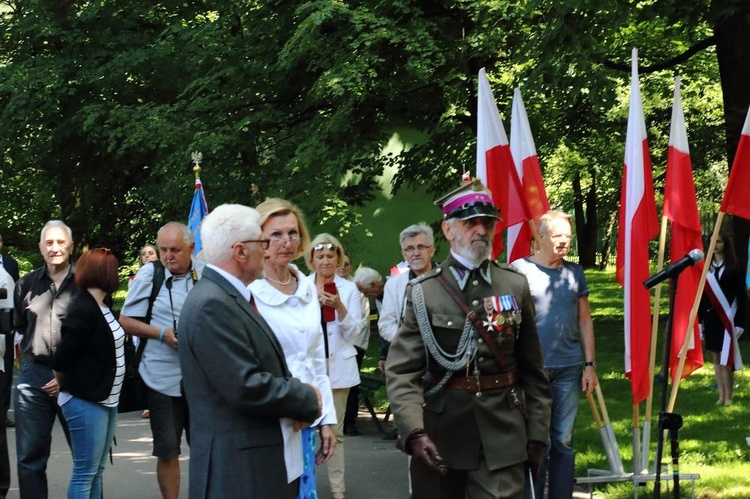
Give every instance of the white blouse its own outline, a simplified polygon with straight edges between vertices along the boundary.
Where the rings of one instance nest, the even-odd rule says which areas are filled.
[[[347,310],[347,316],[341,321],[336,311],[336,320],[326,323],[329,358],[329,375],[332,389],[348,388],[360,384],[359,370],[356,360],[356,351],[354,343],[361,329],[362,314],[361,310],[360,293],[355,284],[337,275],[334,279],[341,300]],[[312,273],[307,277],[315,287],[315,273]]]
[[[278,290],[265,279],[257,279],[248,286],[254,298],[259,312],[276,336],[283,350],[287,364],[293,376],[303,382],[316,386],[321,393],[323,404],[322,416],[313,425],[335,425],[337,421],[329,377],[326,372],[326,363],[319,303],[316,288],[294,265],[290,263],[290,268],[297,277],[297,287],[293,295],[288,295]],[[282,430],[285,440],[285,458],[289,482],[302,475],[303,467],[301,433],[288,430],[293,421],[282,421]]]

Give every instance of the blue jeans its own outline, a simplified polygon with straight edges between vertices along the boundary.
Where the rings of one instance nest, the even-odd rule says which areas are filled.
[[[535,492],[538,499],[543,499],[546,478],[549,474],[549,499],[570,499],[573,494],[575,471],[575,454],[573,450],[573,432],[578,409],[581,387],[582,365],[559,368],[547,368],[546,372],[551,386],[552,400],[550,430],[550,441],[546,447],[544,459],[540,467],[535,485]],[[530,494],[527,489],[525,497],[529,498]]]
[[[67,425],[57,404],[57,400],[43,391],[42,387],[55,377],[50,367],[34,363],[29,357],[23,356],[17,380],[15,399],[17,465],[20,496],[23,499],[46,499],[48,495],[46,468],[51,446],[51,435],[55,417],[59,418],[65,434],[69,440]]]
[[[98,403],[90,402],[74,396],[62,406],[62,411],[67,421],[70,433],[73,462],[73,472],[68,490],[68,499],[100,499],[102,495],[102,476],[115,432],[117,421],[117,407],[107,407]]]

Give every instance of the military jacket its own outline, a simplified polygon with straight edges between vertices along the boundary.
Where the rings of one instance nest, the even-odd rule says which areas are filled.
[[[443,264],[409,283],[404,319],[390,350],[387,365],[387,390],[396,425],[404,439],[415,429],[424,428],[434,442],[449,469],[477,469],[482,452],[490,469],[500,469],[526,460],[526,445],[529,440],[548,442],[551,400],[549,383],[545,373],[535,320],[534,305],[526,278],[507,266],[486,262],[478,269],[469,272],[451,256]],[[433,395],[424,395],[434,385],[423,380],[426,372],[443,376],[448,370],[435,356],[451,356],[459,349],[466,322],[466,315],[437,278],[441,273],[459,292],[465,302],[486,323],[492,323],[489,334],[498,344],[504,357],[502,366],[474,327],[468,333],[474,349],[469,360],[461,363],[461,369],[454,372],[454,376],[495,375],[518,370],[521,378],[512,386],[477,393],[459,388],[442,388]],[[504,308],[513,308],[499,319],[485,308],[493,299]],[[517,405],[524,405],[527,419]]]

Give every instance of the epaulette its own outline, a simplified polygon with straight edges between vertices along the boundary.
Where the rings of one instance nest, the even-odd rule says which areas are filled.
[[[510,271],[517,274],[522,275],[520,272],[509,264],[505,263],[499,263],[495,261],[494,263],[499,269]]]
[[[435,266],[427,272],[409,281],[409,284],[413,284],[418,282],[422,282],[428,279],[437,277],[442,271],[441,267]]]

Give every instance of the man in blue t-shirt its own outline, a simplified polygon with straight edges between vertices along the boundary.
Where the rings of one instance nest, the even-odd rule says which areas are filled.
[[[540,243],[539,251],[530,257],[513,262],[512,266],[527,277],[536,309],[536,321],[546,369],[552,389],[552,410],[550,426],[550,442],[535,485],[536,497],[543,497],[545,478],[549,474],[549,498],[569,498],[573,495],[574,475],[574,452],[572,448],[573,432],[580,394],[579,386],[588,395],[598,384],[595,368],[595,346],[593,326],[588,300],[589,293],[582,267],[564,259],[569,252],[572,235],[571,217],[563,212],[551,211],[541,217],[539,225]],[[585,361],[582,365],[582,349]]]

